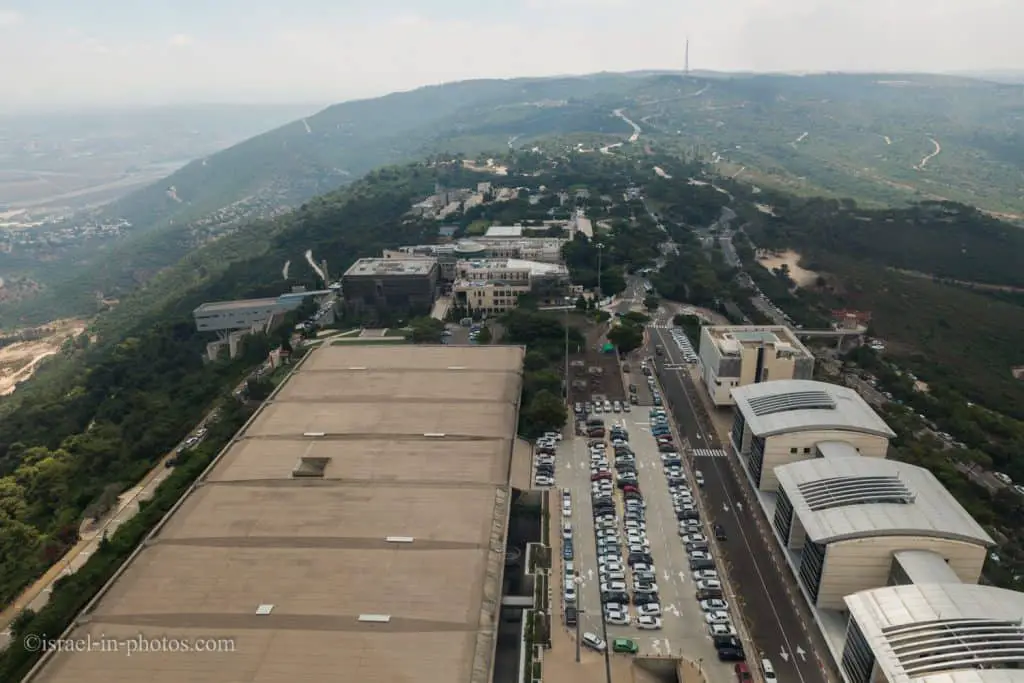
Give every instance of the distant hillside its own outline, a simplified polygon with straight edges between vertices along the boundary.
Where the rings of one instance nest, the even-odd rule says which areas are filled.
[[[0,310],[0,323],[35,322],[92,309],[100,298],[119,298],[205,242],[345,184],[371,169],[444,151],[470,154],[588,139],[590,148],[624,140],[632,129],[612,111],[619,110],[642,128],[639,140],[610,151],[630,156],[699,154],[727,175],[805,195],[853,197],[868,207],[928,199],[960,201],[1015,219],[1024,209],[1019,180],[1024,162],[1024,87],[952,76],[906,75],[750,75],[637,72],[561,78],[465,81],[339,104],[191,163],[160,182],[131,194],[104,209],[105,218],[126,218],[135,226],[130,237],[88,252],[63,254],[41,298]],[[244,229],[256,240],[258,224]]]

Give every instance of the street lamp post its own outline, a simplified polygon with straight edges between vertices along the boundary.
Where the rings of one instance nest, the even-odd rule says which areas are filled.
[[[602,256],[604,247],[603,243],[597,243],[598,253],[597,290],[598,301],[599,303],[603,298],[603,294],[601,285],[602,267]]]
[[[569,369],[569,337],[568,333],[569,319],[569,310],[571,297],[564,297],[565,310],[564,321],[564,370],[565,398],[567,402],[569,398],[569,384],[570,380]]]
[[[576,646],[575,659],[576,663],[581,663],[581,623],[584,612],[582,608],[582,588],[583,580],[577,571],[574,580],[577,588],[576,591],[577,614],[575,630],[576,640]]]

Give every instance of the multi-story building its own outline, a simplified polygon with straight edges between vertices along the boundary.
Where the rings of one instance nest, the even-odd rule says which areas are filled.
[[[1022,594],[977,584],[994,541],[928,469],[885,459],[892,431],[853,390],[818,382],[782,379],[733,389],[736,416],[730,440],[800,592],[810,609],[845,683],[1024,683],[1024,598]]]
[[[452,264],[461,259],[517,259],[547,263],[561,263],[561,251],[566,239],[539,237],[505,238],[493,238],[481,237],[470,240],[461,240],[454,243],[404,246],[383,252],[383,258],[402,259],[410,256],[436,258],[439,264],[442,279],[450,281],[454,280],[456,275]]]
[[[749,385],[733,389],[736,407],[730,439],[755,488],[764,491],[775,491],[778,485],[774,468],[803,460],[839,455],[858,455],[874,458],[885,458],[889,442],[896,434],[870,407],[858,393],[846,387],[810,380],[780,380]]]
[[[455,306],[490,314],[501,313],[517,306],[519,296],[529,292],[537,294],[542,303],[552,303],[552,299],[560,299],[565,296],[569,285],[567,269],[563,265],[512,259],[488,259],[484,260],[460,261],[456,264],[456,280],[453,287],[453,302]]]
[[[701,333],[699,355],[702,381],[713,403],[717,406],[735,405],[731,391],[737,387],[774,380],[797,379],[812,379],[815,359],[813,355],[796,337],[790,329],[784,326],[704,326]]]
[[[439,268],[436,258],[363,258],[356,261],[342,276],[342,289],[346,305],[357,310],[381,310],[402,311],[410,313],[429,313],[434,302],[439,280]]]
[[[254,299],[211,302],[204,303],[192,311],[197,330],[201,332],[218,332],[226,339],[227,333],[234,331],[254,331],[265,327],[274,315],[285,313],[298,308],[307,297],[329,294],[328,290],[306,292],[302,291],[283,294],[277,297]]]

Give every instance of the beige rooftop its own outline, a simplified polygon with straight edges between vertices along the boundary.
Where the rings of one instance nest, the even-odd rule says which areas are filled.
[[[40,683],[306,683],[349,681],[364,683],[488,683],[491,673],[504,563],[503,554],[510,499],[508,481],[516,423],[523,351],[521,347],[325,346],[312,352],[252,419],[150,541],[99,598],[70,637],[167,639],[175,642],[225,638],[215,652],[53,653],[28,680]]]

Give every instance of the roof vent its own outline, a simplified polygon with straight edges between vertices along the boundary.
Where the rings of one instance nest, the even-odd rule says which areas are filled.
[[[256,615],[270,615],[274,608],[274,604],[259,604],[256,610]]]
[[[414,537],[400,536],[386,536],[385,541],[391,543],[411,543],[414,541]]]
[[[467,366],[448,366],[447,370],[463,370],[467,369]]]
[[[326,466],[330,461],[331,457],[322,457],[302,456],[292,472],[293,478],[323,478]]]
[[[326,433],[322,432],[304,432],[303,435],[304,437],[317,438],[324,437]]]
[[[443,438],[447,435],[444,433],[424,433],[423,436],[429,438]]]
[[[389,623],[391,619],[391,615],[381,614],[360,614],[358,618],[358,622],[373,623]]]
[[[347,369],[350,370],[365,370],[368,368],[365,366],[351,366]]]

